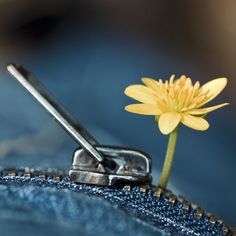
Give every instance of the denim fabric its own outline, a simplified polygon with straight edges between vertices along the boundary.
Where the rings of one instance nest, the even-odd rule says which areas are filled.
[[[201,81],[223,75],[215,74],[208,76],[200,72],[194,63],[175,60],[174,56],[167,53],[163,47],[156,52],[148,50],[148,45],[140,45],[136,42],[126,40],[122,45],[118,39],[111,36],[107,37],[101,32],[86,31],[81,29],[81,32],[66,32],[65,38],[57,37],[52,44],[45,45],[38,51],[26,51],[19,56],[11,57],[7,60],[22,64],[35,74],[38,79],[72,115],[88,129],[100,143],[105,144],[128,146],[144,150],[151,155],[153,162],[153,171],[154,183],[157,183],[164,160],[167,138],[159,133],[153,118],[139,116],[125,112],[122,108],[132,101],[123,94],[124,88],[130,84],[139,83],[142,76],[166,79],[173,71],[178,75],[185,72],[195,80]],[[210,129],[203,133],[180,127],[176,154],[173,169],[170,180],[171,184],[185,197],[211,211],[231,225],[236,225],[236,209],[235,198],[236,194],[235,181],[235,168],[236,164],[234,139],[235,131],[235,120],[234,109],[229,107],[209,115]],[[69,169],[73,150],[77,147],[74,143],[35,101],[14,81],[4,72],[4,71],[0,71],[0,157],[5,158],[0,160],[0,166],[14,166],[47,167]],[[228,94],[224,92],[215,104],[228,101]]]
[[[22,64],[35,74],[43,85],[50,90],[60,103],[66,107],[100,142],[105,144],[129,146],[142,149],[152,155],[154,183],[157,183],[158,178],[163,162],[167,140],[159,132],[153,119],[141,117],[126,113],[123,109],[124,105],[129,104],[130,100],[123,95],[124,88],[130,84],[139,83],[142,76],[158,77],[167,78],[173,71],[177,74],[186,73],[196,80],[204,77],[192,61],[179,61],[162,46],[155,52],[146,46],[127,39],[122,42],[114,36],[103,34],[105,32],[81,29],[77,31],[65,32],[64,37],[57,37],[38,51],[26,51],[20,55],[11,57],[2,63],[10,61]],[[177,190],[189,199],[212,211],[231,224],[236,224],[235,183],[235,168],[236,164],[234,139],[235,133],[235,121],[232,110],[228,109],[221,113],[216,113],[210,122],[212,126],[207,133],[202,133],[191,131],[181,127],[179,141],[173,171],[171,175],[171,182]],[[1,220],[1,228],[7,236],[12,234],[23,235],[24,230],[38,235],[44,230],[43,235],[69,235],[71,231],[84,235],[91,234],[91,231],[87,231],[85,226],[91,223],[91,218],[79,219],[74,231],[73,226],[65,227],[60,226],[65,220],[58,221],[58,217],[63,217],[64,211],[56,211],[63,199],[69,198],[66,207],[71,213],[70,218],[75,215],[70,206],[73,202],[78,209],[77,216],[79,217],[80,211],[86,210],[82,203],[85,199],[95,207],[88,212],[92,218],[95,209],[105,209],[105,213],[115,218],[109,227],[102,216],[99,224],[95,225],[97,234],[108,232],[108,235],[117,235],[113,231],[121,221],[124,235],[133,235],[143,231],[145,235],[158,235],[156,228],[150,227],[153,223],[149,218],[148,225],[143,225],[132,212],[128,215],[114,206],[110,198],[111,204],[104,201],[105,196],[98,196],[94,198],[83,192],[75,193],[65,190],[57,190],[53,188],[41,188],[31,185],[22,187],[5,187],[0,191],[2,208],[9,212],[10,217],[6,220],[0,210]],[[0,166],[21,166],[69,169],[73,150],[77,147],[73,142],[23,90],[1,70],[0,75],[0,140]],[[31,214],[35,208],[31,206],[26,194],[30,187],[35,194],[41,191],[42,200],[32,197],[37,210],[46,208],[45,203],[55,196],[61,196],[60,201],[50,201],[54,206],[55,218],[48,223],[44,221],[50,211],[46,210],[39,216],[38,221]],[[22,208],[19,213],[11,204],[6,207],[4,203],[8,200]],[[26,196],[21,198],[11,198],[13,189],[17,196]],[[11,227],[5,225],[10,222]],[[24,222],[19,221],[23,218]]]
[[[12,236],[16,235],[21,236],[33,235],[38,236],[70,236],[79,235],[83,236],[92,235],[137,235],[141,236],[150,235],[150,236],[169,235],[160,232],[157,228],[152,227],[126,214],[115,206],[95,197],[87,196],[83,194],[79,194],[66,190],[58,190],[54,188],[38,188],[34,186],[20,187],[13,186],[9,187],[5,186],[0,186],[0,222],[1,236]]]
[[[31,178],[22,176],[22,171],[16,172],[16,176],[9,176],[7,171],[2,171],[2,175],[0,178],[1,189],[0,187],[1,208],[0,221],[4,225],[4,220],[13,220],[15,227],[20,228],[22,221],[27,225],[32,222],[36,228],[41,228],[45,231],[44,235],[51,233],[50,225],[59,225],[56,230],[59,228],[60,235],[68,235],[67,228],[71,231],[79,232],[83,235],[95,234],[93,232],[102,233],[105,235],[159,235],[169,235],[199,235],[206,236],[215,235],[219,236],[228,235],[228,233],[223,231],[222,225],[218,223],[212,224],[208,216],[204,214],[198,219],[194,208],[190,207],[188,211],[184,210],[181,202],[177,201],[174,204],[169,201],[167,195],[163,194],[159,197],[155,196],[154,191],[150,188],[144,191],[140,187],[134,186],[130,188],[112,188],[95,186],[83,184],[75,184],[69,181],[68,177],[64,177],[60,180],[54,180],[52,175],[48,175],[44,181],[36,175],[38,174],[31,173]],[[5,228],[5,235],[10,235],[11,227],[9,230]],[[24,226],[19,232],[25,236]],[[49,226],[49,231],[46,230]],[[42,227],[45,223],[47,225]]]

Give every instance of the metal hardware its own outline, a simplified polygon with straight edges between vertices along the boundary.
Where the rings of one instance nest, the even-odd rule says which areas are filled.
[[[104,159],[100,153],[96,150],[89,140],[91,140],[96,143],[95,139],[93,139],[91,135],[80,125],[76,122],[73,119],[46,91],[42,86],[38,84],[36,80],[32,77],[30,73],[22,67],[10,63],[7,67],[8,72],[36,99],[47,111],[71,136],[75,141],[79,144],[90,154],[99,162],[102,162]]]
[[[175,204],[175,203],[177,199],[175,195],[174,194],[170,194],[169,197],[169,201],[171,204]]]
[[[163,190],[162,189],[158,187],[154,187],[154,196],[158,198],[162,197],[161,196],[162,193],[163,195]]]
[[[72,168],[69,172],[69,176],[72,181],[79,183],[102,185],[108,186],[133,183],[131,184],[147,184],[151,183],[151,160],[148,155],[140,151],[134,149],[119,147],[100,145],[98,143],[95,139],[62,108],[51,96],[32,76],[27,70],[20,66],[13,64],[9,64],[7,67],[8,72],[33,96],[62,127],[82,148],[77,149],[74,153],[72,164]]]
[[[195,214],[197,218],[197,219],[201,219],[204,212],[204,210],[199,207],[196,209],[196,210]]]
[[[192,217],[193,209],[197,222],[198,220],[201,226],[204,221],[207,225],[207,236],[211,231],[208,230],[220,229],[221,235],[236,235],[236,229],[229,226],[225,224],[225,222],[219,219],[212,221],[211,214],[200,208],[194,204],[189,203],[187,200],[180,196],[178,197],[169,191],[156,186],[148,185],[135,186],[127,184],[118,187],[114,193],[121,192],[125,192],[127,196],[134,194],[140,193],[139,198],[144,204],[137,207],[137,206],[134,202],[136,208],[142,211],[146,209],[151,215],[155,215],[159,214],[163,220],[163,213],[168,213],[170,209],[169,206],[174,207],[179,209],[183,208],[183,213],[186,217],[185,220],[189,220],[192,222]],[[57,170],[38,170],[27,168],[23,168],[17,169],[0,169],[0,183],[4,183],[9,178],[11,179],[10,184],[17,185],[21,185],[19,186],[31,184],[39,186],[57,186],[57,188],[61,188],[70,189],[74,191],[77,186],[77,191],[83,191],[88,188],[92,189],[93,194],[106,193],[107,188],[99,187],[101,186],[78,185],[68,180],[68,174],[63,171]],[[161,207],[161,212],[154,212],[150,211],[150,205],[145,203],[150,201],[150,197],[154,205],[152,206],[163,206],[163,200],[161,205],[157,203],[162,200],[161,199],[165,198],[164,204],[166,204],[165,208]],[[181,216],[182,215],[175,215],[181,223],[185,222]],[[133,200],[132,202],[128,202],[126,203],[130,208],[130,204],[133,204]],[[121,195],[115,199],[119,200]],[[185,224],[190,227],[192,224]],[[175,203],[173,205],[173,199],[175,199]],[[98,191],[94,191],[95,188]],[[115,200],[112,198],[112,202]],[[106,197],[103,195],[104,199]],[[122,206],[124,203],[122,201]]]
[[[141,152],[134,149],[120,147],[110,146],[96,146],[97,150],[107,157],[110,158],[117,163],[117,168],[114,170],[105,170],[101,164],[97,164],[82,148],[75,150],[72,166],[72,170],[69,171],[69,175],[72,181],[77,182],[91,184],[104,185],[108,186],[115,185],[124,184],[128,182],[139,183],[151,183],[151,178],[150,173],[151,169],[150,162],[150,158],[145,154]]]
[[[144,185],[140,186],[140,192],[144,194],[146,194],[147,190],[149,189],[149,185]]]

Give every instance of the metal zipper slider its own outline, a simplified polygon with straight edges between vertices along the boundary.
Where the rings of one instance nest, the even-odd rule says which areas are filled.
[[[151,183],[151,160],[148,155],[138,150],[127,148],[102,145],[99,145],[95,139],[62,108],[52,97],[32,76],[27,70],[20,66],[13,64],[9,64],[7,67],[8,72],[33,96],[62,127],[82,148],[77,149],[74,153],[72,164],[72,168],[69,172],[69,176],[72,181],[80,183],[103,185],[107,186],[130,183],[138,184]]]

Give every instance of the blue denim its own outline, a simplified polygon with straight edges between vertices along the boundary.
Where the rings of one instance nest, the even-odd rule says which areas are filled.
[[[142,76],[165,79],[174,71],[178,76],[185,72],[195,80],[200,80],[214,78],[214,76],[203,73],[190,62],[184,64],[175,59],[175,55],[168,54],[162,46],[155,52],[149,50],[146,46],[127,40],[121,45],[119,40],[114,37],[106,37],[102,34],[94,32],[90,29],[78,33],[74,31],[66,33],[65,37],[54,39],[51,44],[45,45],[38,51],[25,51],[19,56],[14,56],[3,62],[6,63],[10,61],[22,64],[30,70],[38,79],[71,114],[88,129],[101,144],[119,145],[137,148],[149,153],[152,158],[154,183],[158,183],[159,175],[163,164],[167,141],[166,137],[160,134],[153,118],[128,113],[122,108],[127,104],[131,104],[131,100],[123,94],[124,88],[131,84],[139,83]],[[175,160],[170,180],[170,189],[175,189],[190,200],[199,204],[204,208],[207,208],[231,225],[236,225],[236,206],[235,201],[236,193],[235,182],[236,176],[235,139],[236,121],[234,105],[209,115],[210,129],[205,132],[197,132],[184,127],[180,127]],[[0,157],[6,157],[0,160],[0,166],[24,166],[66,169],[70,168],[72,152],[77,147],[73,142],[36,102],[13,80],[2,69],[0,76]],[[229,94],[224,91],[216,104],[229,100]],[[216,73],[216,76],[223,76]]]
[[[72,235],[82,235],[97,235],[138,235],[142,236],[149,235],[162,235],[159,230],[139,221],[133,217],[130,217],[119,209],[106,202],[94,197],[76,193],[64,189],[58,190],[54,188],[39,188],[31,185],[23,187],[15,186],[0,186],[0,205],[1,209],[0,216],[0,227],[2,236],[22,235],[43,235],[47,236],[56,235],[63,236]]]
[[[173,71],[178,75],[185,72],[196,80],[200,78],[207,78],[206,74],[201,72],[194,63],[176,60],[176,56],[169,53],[162,44],[155,52],[147,46],[132,40],[126,39],[122,42],[114,36],[108,36],[90,29],[75,30],[65,33],[64,37],[59,36],[38,50],[26,51],[18,55],[14,55],[6,61],[1,60],[4,64],[10,61],[22,64],[35,74],[39,80],[57,99],[62,104],[103,144],[128,146],[141,149],[149,153],[153,160],[153,171],[154,183],[157,183],[159,174],[163,164],[167,139],[160,134],[153,119],[130,114],[124,111],[123,107],[131,102],[123,93],[124,88],[130,84],[139,83],[142,76],[149,76],[155,78],[168,78]],[[76,192],[60,189],[44,187],[37,187],[32,183],[19,187],[8,182],[4,182],[1,190],[1,210],[0,230],[6,235],[23,235],[24,230],[39,235],[44,229],[43,235],[68,235],[72,232],[77,235],[93,235],[95,231],[99,234],[117,235],[114,231],[120,221],[124,228],[123,235],[135,235],[139,232],[145,235],[160,234],[150,217],[145,217],[146,225],[139,210],[136,215],[133,208],[127,214],[120,210],[122,206],[113,204],[111,197],[97,195],[93,197],[82,189]],[[226,109],[209,117],[212,127],[205,133],[195,132],[181,126],[174,166],[171,176],[170,182],[181,194],[214,212],[231,224],[236,224],[235,183],[235,168],[236,164],[234,139],[235,133],[235,116],[234,109]],[[0,145],[0,166],[21,166],[70,169],[72,152],[77,147],[73,142],[48,116],[41,107],[12,80],[1,70],[0,75]],[[95,209],[103,209],[106,214],[113,220],[110,224],[102,216],[98,224],[91,226],[93,231],[88,231],[86,227],[93,219]],[[63,217],[65,212],[59,209],[63,199],[69,199],[66,204],[66,209],[71,213],[66,221]],[[80,213],[86,210],[84,202],[95,206],[87,213],[90,217],[79,218]],[[76,225],[69,221],[76,215],[79,219]],[[17,205],[16,209],[11,205],[4,205],[8,200]],[[130,203],[126,202],[122,209],[126,211]],[[228,101],[228,94],[222,93],[226,98],[219,101]],[[35,203],[31,205],[28,199],[30,195]],[[50,211],[55,211],[54,217],[48,217]],[[13,190],[18,197],[11,199]],[[42,200],[35,198],[35,195],[41,196]],[[61,226],[67,221],[68,227]],[[143,201],[148,197],[140,197]],[[135,188],[129,194],[136,192]],[[53,201],[54,194],[57,200]],[[74,213],[76,207],[78,213]],[[5,219],[7,212],[9,217]],[[38,218],[33,215],[39,214]],[[48,201],[50,205],[46,207]],[[41,209],[46,209],[40,213]]]
[[[18,235],[26,235],[25,227],[29,230],[45,231],[43,235],[49,235],[53,232],[58,235],[68,235],[68,233],[74,234],[80,232],[80,235],[94,235],[94,232],[105,235],[176,235],[200,235],[205,236],[216,235],[220,236],[229,235],[229,232],[224,230],[224,225],[218,222],[212,224],[209,217],[204,212],[200,219],[196,217],[196,209],[190,206],[189,210],[184,210],[183,205],[178,199],[171,203],[167,194],[163,193],[159,196],[155,196],[155,191],[152,187],[146,188],[137,186],[114,188],[72,183],[66,175],[57,175],[57,179],[53,178],[56,173],[51,173],[43,175],[36,171],[31,172],[29,177],[24,176],[22,170],[14,171],[12,176],[8,170],[2,170],[0,180],[0,197],[1,201],[0,226],[4,226],[6,220],[13,223],[14,227],[18,228]],[[4,231],[4,235],[11,235],[13,227],[5,227]],[[34,225],[33,229],[27,228],[30,223]]]

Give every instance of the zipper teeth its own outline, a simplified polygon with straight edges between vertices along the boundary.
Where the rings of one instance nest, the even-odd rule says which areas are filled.
[[[153,192],[155,197],[160,198],[163,196],[167,198],[169,202],[169,203],[173,205],[178,203],[179,202],[181,204],[182,208],[186,213],[190,213],[191,209],[193,208],[196,219],[200,220],[205,214],[209,219],[209,221],[212,225],[213,226],[218,223],[222,228],[222,230],[224,234],[228,234],[230,231],[230,227],[225,224],[223,220],[219,219],[212,213],[205,210],[201,208],[196,204],[191,203],[188,201],[182,196],[177,196],[174,194],[169,190],[165,190],[160,188],[161,187],[147,185],[144,185],[140,186],[140,192],[144,194],[146,194],[150,188]],[[132,187],[131,185],[127,185],[123,187],[129,191],[133,188]]]
[[[213,214],[204,210],[197,205],[191,203],[181,196],[177,196],[169,190],[164,190],[159,187],[151,185],[141,185],[139,188],[140,193],[144,195],[150,190],[152,191],[154,196],[159,199],[163,196],[167,199],[169,203],[173,205],[179,203],[180,203],[182,208],[186,213],[190,213],[191,209],[195,210],[194,211],[195,216],[199,221],[205,214],[209,219],[209,221],[213,226],[218,223],[221,227],[224,234],[228,234],[230,231],[230,227],[225,224],[223,220],[219,219]],[[49,169],[45,171],[40,170],[26,167],[27,168],[20,168],[19,170],[13,169],[3,168],[5,169],[0,169],[0,177],[23,177],[30,178],[37,177],[42,180],[46,180],[49,176],[53,180],[59,182],[65,178],[69,178],[68,171],[60,171],[53,169]],[[134,186],[132,185],[125,185],[120,188],[130,192]]]
[[[68,173],[68,171],[60,171],[53,169],[49,169],[46,171],[38,169],[31,168],[25,167],[27,168],[12,169],[7,168],[1,169],[0,170],[0,177],[23,177],[30,178],[37,177],[41,179],[41,180],[45,180],[49,177],[50,177],[55,181],[60,181],[65,178],[69,178]]]

